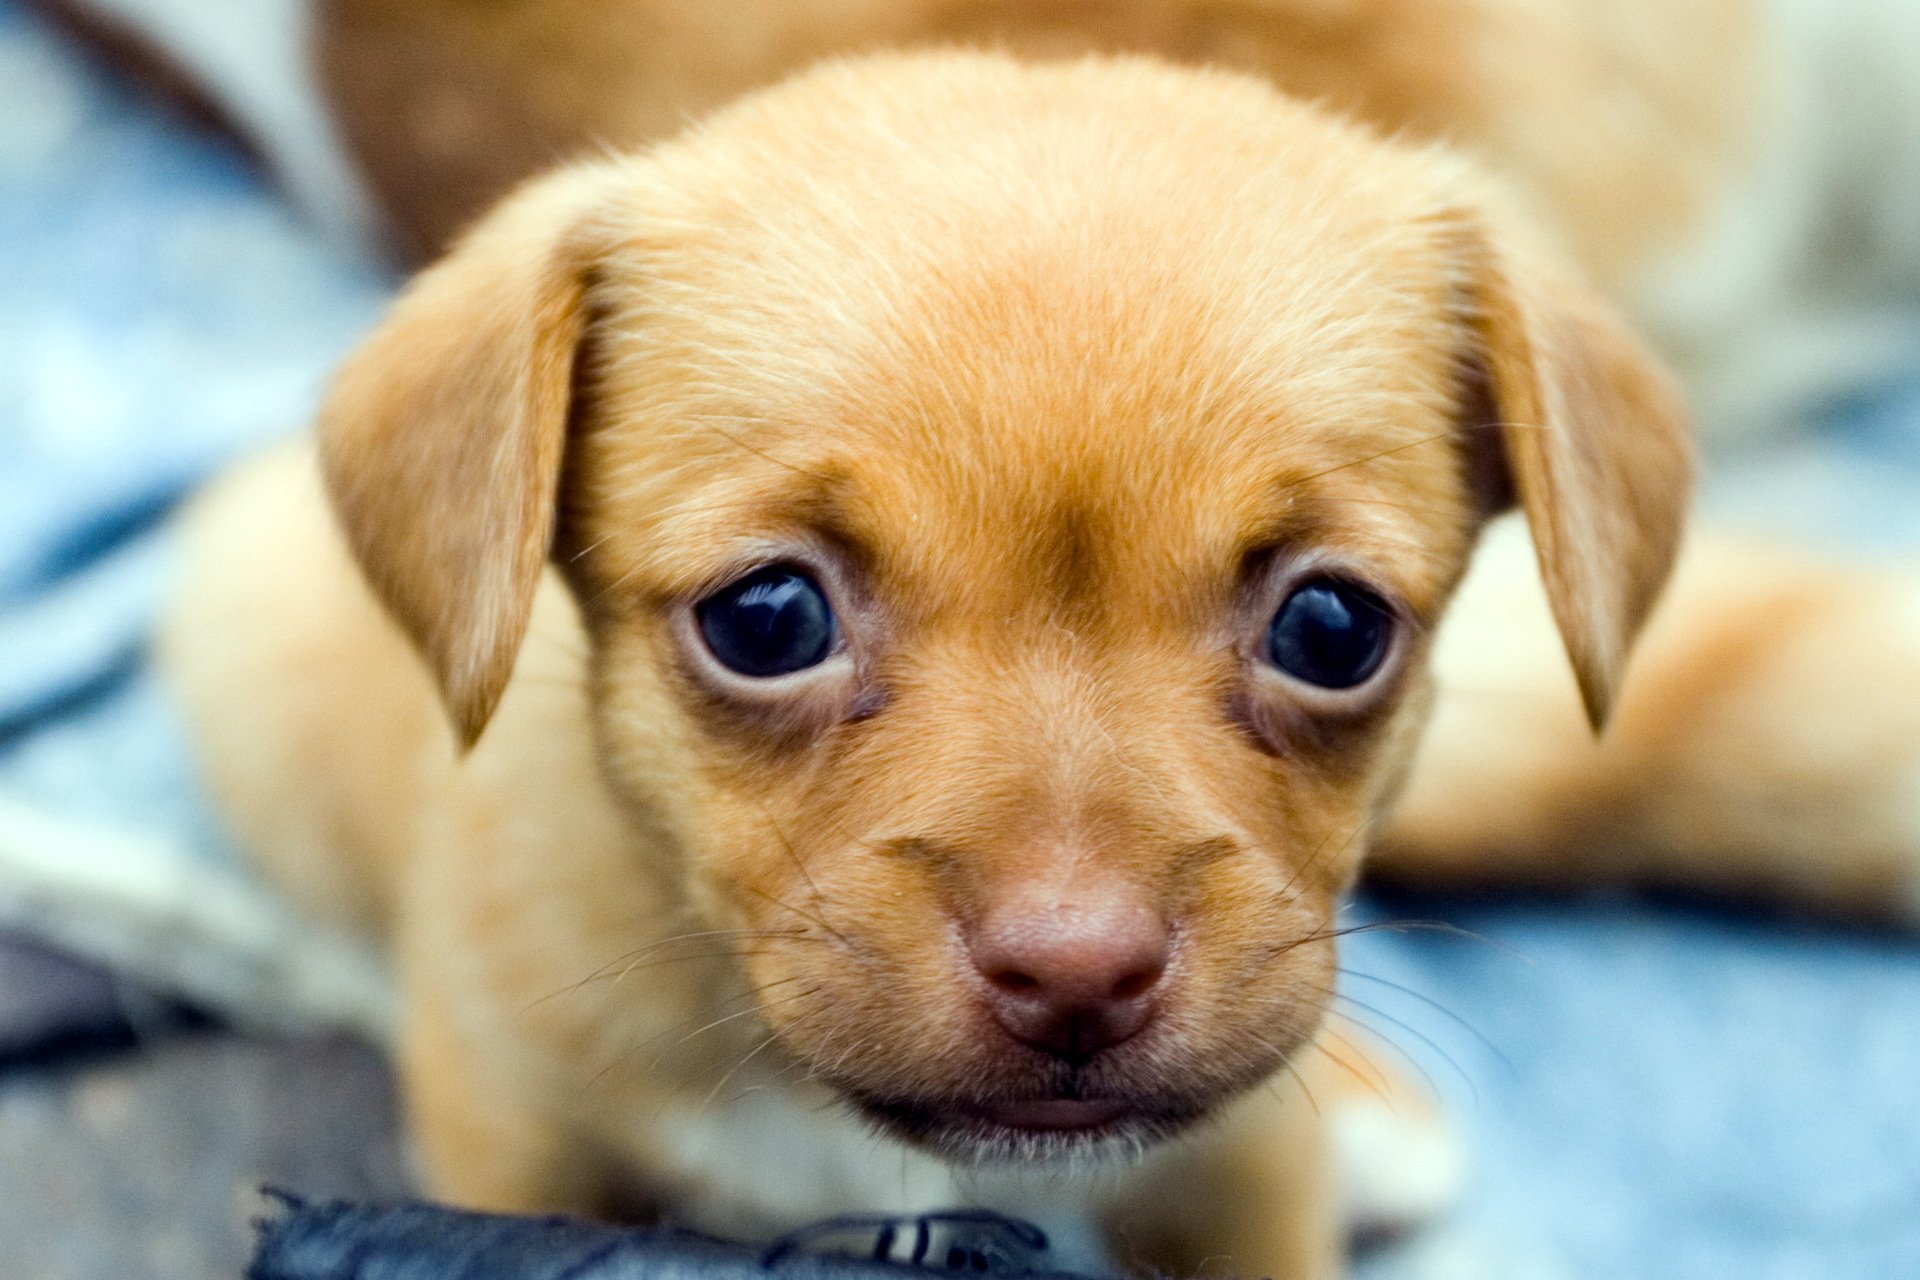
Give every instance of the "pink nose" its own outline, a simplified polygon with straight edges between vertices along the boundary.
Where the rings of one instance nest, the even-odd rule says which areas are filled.
[[[1170,941],[1165,922],[1146,905],[1130,902],[1097,905],[1055,904],[1039,906],[1007,904],[989,914],[967,939],[973,964],[982,978],[986,1002],[995,1019],[1016,1039],[1076,1065],[1140,1032],[1153,1017],[1159,985],[1169,960]]]

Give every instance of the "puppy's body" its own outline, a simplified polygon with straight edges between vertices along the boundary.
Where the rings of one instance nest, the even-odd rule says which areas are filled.
[[[843,1210],[973,1201],[1102,1217],[1123,1256],[1179,1269],[1222,1254],[1250,1273],[1328,1275],[1340,1234],[1319,1102],[1386,1085],[1336,1025],[1324,1028],[1338,897],[1407,767],[1430,694],[1424,654],[1483,518],[1517,496],[1532,518],[1553,604],[1590,713],[1603,717],[1675,545],[1687,473],[1676,401],[1628,337],[1521,232],[1487,185],[1447,154],[1393,147],[1242,79],[1115,61],[1045,67],[956,55],[837,66],[755,99],[646,157],[565,171],[519,194],[417,285],[342,375],[322,420],[322,464],[347,541],[334,534],[304,454],[235,479],[204,508],[164,649],[242,840],[310,902],[389,934],[408,1008],[400,1046],[410,1114],[435,1189],[466,1203],[521,1209],[663,1203],[737,1231]],[[838,646],[793,674],[753,679],[723,669],[702,609],[765,565],[799,565],[831,595]],[[1340,591],[1387,639],[1347,676],[1270,638],[1302,591]],[[1406,1171],[1353,1192],[1375,1213],[1416,1209],[1435,1187]],[[1092,965],[1092,993],[1034,1004]]]

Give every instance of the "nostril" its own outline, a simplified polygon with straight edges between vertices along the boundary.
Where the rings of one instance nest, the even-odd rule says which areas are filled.
[[[988,981],[996,988],[1011,993],[1022,993],[1034,991],[1041,986],[1040,980],[1032,975],[1015,969],[1002,969],[986,975]]]
[[[1157,961],[1148,966],[1144,966],[1122,976],[1114,985],[1110,993],[1110,999],[1117,1001],[1132,1001],[1148,994],[1158,983],[1164,972],[1165,966],[1164,961]]]

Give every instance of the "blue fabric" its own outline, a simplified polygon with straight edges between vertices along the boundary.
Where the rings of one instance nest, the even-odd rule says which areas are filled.
[[[0,3],[0,394],[0,793],[211,843],[176,731],[139,664],[169,547],[159,521],[186,491],[223,462],[305,422],[327,371],[378,312],[391,283],[367,261],[322,243],[267,192],[231,146],[183,129],[90,66],[8,0]]]
[[[1408,1048],[1452,1102],[1472,1144],[1476,1172],[1467,1205],[1425,1247],[1381,1253],[1364,1266],[1372,1280],[1404,1280],[1443,1265],[1488,1280],[1594,1276],[1684,1280],[1920,1276],[1920,947],[1908,938],[1869,937],[1621,899],[1571,903],[1369,903],[1360,914],[1448,918],[1486,940],[1425,933],[1361,936],[1350,949],[1352,1009]],[[161,517],[192,484],[226,459],[304,421],[327,368],[375,315],[391,284],[376,268],[302,229],[227,147],[158,116],[0,0],[0,553],[0,793],[95,819],[184,836],[222,857],[187,768],[179,731],[141,666],[143,638],[168,557]],[[1772,526],[1909,555],[1920,537],[1920,376],[1906,385],[1868,390],[1814,438],[1726,464],[1709,490],[1713,506]],[[1452,1012],[1448,1016],[1386,984],[1404,984]]]

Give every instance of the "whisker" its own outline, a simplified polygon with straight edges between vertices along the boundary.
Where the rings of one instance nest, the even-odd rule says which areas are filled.
[[[764,993],[801,979],[796,975],[728,995],[706,1003],[698,1010],[658,1030],[635,1044],[623,1048],[583,1086],[583,1092],[591,1088],[616,1067],[648,1047],[698,1019],[743,1001],[755,1002],[741,1012],[709,1024],[700,1031],[708,1030],[722,1022],[767,1006],[759,1002]],[[671,1050],[701,1032],[697,1031],[685,1037],[675,1045],[670,1045],[649,1064],[648,1071],[656,1070]]]
[[[712,1104],[713,1098],[729,1078],[755,1056],[779,1040],[779,1032],[771,1033],[746,1053],[709,1091],[700,1105],[704,1108]],[[772,1085],[800,1064],[800,1059],[793,1058],[766,1080],[748,1087],[718,1104],[717,1110],[724,1110],[752,1094]],[[814,1020],[815,1012],[806,1012],[794,1024],[795,1028],[807,1026]],[[655,1113],[656,1120],[672,1098],[665,1098]],[[800,994],[804,995],[818,993],[816,987],[812,992]]]
[[[825,930],[850,951],[855,950],[853,944],[842,934],[822,918],[766,893],[750,885],[741,885],[749,892],[775,906],[791,912],[818,925]]]
[[[1458,428],[1451,428],[1445,431],[1432,433],[1398,445],[1340,463],[1290,480],[1287,487],[1308,483],[1348,469],[1392,456],[1438,441],[1451,438],[1455,435]]]
[[[754,1002],[747,1008],[715,1019],[681,1037],[670,1048],[681,1046],[694,1039],[725,1024],[772,1008],[817,994],[818,988],[812,988],[805,992],[793,993],[771,1002],[759,998],[766,990],[796,979],[790,978],[758,988],[747,994],[754,998]]]
[[[579,980],[536,999],[523,1008],[523,1013],[551,1000],[575,993],[591,983],[606,979],[614,966],[627,965],[613,980],[617,983],[629,973],[655,964],[750,954],[729,948],[721,948],[680,956],[672,956],[650,961],[655,952],[687,942],[724,937],[768,939],[780,938],[796,941],[817,941],[804,930],[781,931],[753,929],[726,929],[689,933],[647,944],[613,959]]]
[[[1476,1106],[1481,1102],[1477,1083],[1452,1054],[1434,1038],[1413,1024],[1344,993],[1336,991],[1332,993],[1332,999],[1344,1001],[1372,1016],[1383,1020],[1412,1036],[1441,1058],[1467,1087]],[[1389,1044],[1393,1042],[1376,1028],[1368,1027],[1369,1031]],[[1436,1096],[1440,1095],[1437,1083],[1422,1069]],[[1364,1028],[1366,1023],[1351,1014],[1340,1014]],[[1417,1059],[1402,1049],[1409,1062],[1417,1063]],[[1329,1007],[1330,1014],[1340,1012]]]
[[[1312,855],[1296,869],[1293,875],[1279,891],[1281,895],[1291,897],[1295,887],[1325,852],[1333,839],[1335,832],[1330,830],[1317,847]],[[1337,853],[1345,853],[1365,830],[1368,823],[1364,820],[1352,828],[1342,840]]]
[[[771,1087],[804,1064],[798,1056],[789,1055],[788,1061],[770,1076],[759,1083],[749,1086],[718,1104],[717,1110],[723,1110],[764,1089]],[[805,1026],[813,1021],[812,1015],[804,1015],[795,1024],[796,1028]]]
[[[1512,951],[1498,941],[1445,922],[1425,920],[1397,920],[1365,923],[1318,931],[1296,937],[1277,945],[1269,954],[1269,960],[1302,945],[1377,932],[1401,934],[1421,932],[1433,932],[1479,941],[1503,950]]]
[[[1423,919],[1382,922],[1376,927],[1385,931],[1414,933],[1419,932],[1438,933],[1486,945],[1508,956],[1531,966],[1535,963],[1532,958],[1506,942],[1448,922]]]
[[[762,814],[773,829],[785,853],[800,872],[811,892],[815,903],[819,904],[823,917],[820,923],[846,946],[851,948],[851,943],[837,930],[828,925],[824,917],[827,904],[827,898],[818,887],[805,863],[770,812],[764,804],[759,804]]]
[[[776,953],[770,949],[726,948],[718,948],[711,950],[675,956],[667,956],[631,963],[618,974],[601,978],[594,981],[610,981],[615,987],[630,974],[643,972],[672,964],[705,961],[741,960],[761,957]],[[795,937],[794,941],[805,941],[810,939]]]
[[[774,931],[750,928],[745,929],[728,928],[692,931],[649,942],[640,947],[626,953],[603,966],[601,972],[635,955],[685,942],[720,937],[734,937],[746,935],[767,935]],[[795,935],[804,931],[794,930]]]
[[[725,1085],[730,1080],[753,1059],[776,1041],[778,1033],[770,1032],[767,1036],[735,1062],[719,1079],[707,1093],[700,1104],[703,1109],[712,1103],[715,1097]],[[817,993],[818,988],[806,994],[813,994]]]
[[[1362,1021],[1354,1015],[1330,1006],[1325,1011],[1327,1016],[1341,1018],[1356,1028],[1364,1031],[1388,1050],[1420,1080],[1430,1098],[1440,1100],[1443,1095],[1434,1076],[1419,1059],[1386,1033]]]
[[[1509,1074],[1517,1075],[1517,1069],[1509,1056],[1477,1027],[1433,998],[1404,984],[1341,965],[1337,971],[1342,975],[1372,982],[1412,998],[1446,1018],[1464,1031],[1501,1063]]]
[[[1314,1095],[1303,1076],[1290,1060],[1283,1060],[1283,1066],[1293,1079],[1307,1100],[1310,1107],[1316,1117],[1322,1117],[1323,1113]],[[1285,1101],[1273,1088],[1270,1080],[1267,1087],[1274,1097],[1284,1105]]]
[[[1309,1042],[1344,1070],[1365,1084],[1392,1108],[1394,1104],[1390,1098],[1391,1082],[1360,1045],[1351,1038],[1332,1028],[1322,1025],[1319,1034]],[[1366,1071],[1335,1054],[1319,1041],[1322,1036],[1333,1037],[1352,1054],[1356,1061],[1371,1069]]]
[[[632,973],[664,964],[684,960],[746,957],[768,954],[764,951],[752,951],[735,947],[719,947],[708,951],[682,956],[672,956],[655,958],[639,957],[625,966],[612,980],[616,987]],[[791,934],[771,932],[765,934],[763,938],[783,938],[790,941],[814,941],[809,935],[797,931]]]

